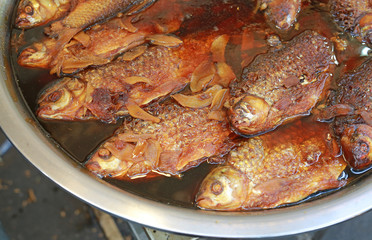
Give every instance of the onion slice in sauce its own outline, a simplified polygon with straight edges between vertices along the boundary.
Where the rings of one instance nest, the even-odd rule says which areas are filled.
[[[146,77],[136,76],[131,76],[133,77],[128,77],[124,79],[124,82],[132,85],[138,83],[145,83],[151,85],[151,81],[150,79]]]
[[[204,92],[194,95],[188,96],[190,95],[178,94],[172,95],[173,98],[181,105],[185,107],[196,108],[202,108],[208,106],[212,103],[214,96],[223,88],[219,85],[215,85],[210,88]]]
[[[211,82],[214,77],[216,72],[216,68],[211,60],[207,60],[199,64],[196,68],[192,74],[190,82],[190,88],[192,92],[198,92],[205,88],[208,84],[210,82]]]
[[[213,42],[211,46],[212,57],[214,62],[225,62],[225,49],[227,44],[229,40],[229,36],[225,34],[216,38]]]
[[[156,34],[149,36],[145,39],[150,40],[152,44],[161,46],[170,47],[176,47],[183,43],[184,42],[180,39],[176,37],[168,35],[162,34]]]
[[[135,103],[134,102],[129,100],[126,104],[126,106],[130,115],[135,118],[150,121],[157,123],[161,122],[160,121],[160,119],[154,116],[153,116],[145,111]]]

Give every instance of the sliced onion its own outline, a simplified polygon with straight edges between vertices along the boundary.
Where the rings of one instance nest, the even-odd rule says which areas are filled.
[[[143,156],[144,152],[145,153],[147,146],[147,141],[143,140],[144,139],[139,139],[139,140],[136,145],[132,153],[133,158],[136,158],[140,156]]]
[[[150,140],[147,140],[147,146],[144,153],[144,158],[145,156],[146,161],[150,162],[154,169],[158,166],[161,152],[162,152],[161,146],[159,142],[155,140],[152,139],[148,139]]]
[[[128,77],[123,80],[124,82],[132,85],[138,83],[146,83],[150,85],[152,84],[151,80],[149,78],[137,76],[131,76],[133,77]]]
[[[134,33],[138,31],[138,28],[137,28],[133,25],[131,21],[132,21],[132,18],[128,17],[125,17],[121,19],[122,27],[129,32]]]
[[[155,139],[155,135],[153,134],[136,134],[132,132],[126,132],[124,133],[118,134],[117,138],[125,142],[129,142],[136,143],[141,140]]]
[[[187,85],[186,80],[188,79],[182,78],[179,79],[175,79],[174,81],[169,81],[162,84],[156,87],[151,91],[147,92],[138,92],[133,94],[134,98],[136,98],[136,103],[142,105],[147,104],[156,99],[169,94],[180,91],[181,90]]]
[[[120,140],[121,139],[117,139],[112,142],[110,141],[105,143],[104,146],[106,149],[110,151],[112,155],[119,159],[123,161],[132,161],[132,158],[131,158],[133,150],[134,150],[134,145]]]
[[[147,40],[151,41],[152,44],[161,46],[172,47],[176,47],[183,43],[184,42],[180,39],[176,37],[168,35],[162,34],[156,34],[147,37]]]
[[[226,119],[226,112],[221,110],[215,110],[208,113],[208,119],[220,121],[225,121]]]
[[[225,102],[228,98],[229,94],[229,90],[227,89],[220,89],[214,96],[211,105],[210,109],[213,110],[221,110],[223,107]]]
[[[196,68],[193,73],[191,77],[190,84],[190,88],[192,92],[198,92],[205,88],[208,84],[214,78],[216,71],[215,67],[212,61],[211,60],[207,60],[199,64]]]
[[[371,113],[370,113],[366,111],[362,111],[360,114],[363,119],[368,125],[372,126],[372,117]]]
[[[219,85],[215,85],[204,92],[199,94],[190,96],[181,94],[176,94],[171,96],[179,103],[179,104],[185,107],[196,108],[202,108],[210,105],[211,104],[214,97],[217,92],[223,88]]]
[[[213,42],[211,46],[211,50],[214,62],[225,62],[225,49],[227,44],[229,40],[229,36],[225,34],[216,38]]]
[[[71,58],[65,59],[62,63],[61,69],[63,73],[72,73],[81,68],[84,68],[88,66],[95,65],[101,65],[105,64],[109,62],[109,60],[107,59],[91,56],[92,57],[80,58]]]
[[[157,117],[153,116],[145,111],[135,103],[132,101],[128,101],[126,104],[126,106],[130,115],[135,118],[142,119],[142,120],[151,121],[157,123],[161,122],[159,121],[161,120]]]
[[[235,79],[236,78],[235,74],[230,66],[224,62],[218,62],[217,64],[216,62],[217,74],[220,77],[215,79],[217,80],[211,82],[211,84],[216,84],[220,85],[224,87],[228,87],[231,81]]]
[[[125,61],[131,61],[133,60],[144,53],[147,49],[147,46],[145,45],[141,45],[129,51],[128,51],[122,55],[121,59]]]
[[[88,35],[83,31],[80,32],[73,37],[76,40],[81,43],[84,47],[88,47],[90,45],[91,41],[90,36]]]

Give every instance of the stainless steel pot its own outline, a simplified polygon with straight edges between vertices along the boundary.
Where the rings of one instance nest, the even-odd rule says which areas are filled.
[[[13,79],[8,59],[9,53],[9,21],[16,0],[0,0],[0,49],[1,53],[0,62],[0,125],[10,139],[26,158],[30,161],[42,172],[66,190],[86,202],[112,214],[144,225],[169,231],[202,236],[235,237],[266,237],[288,235],[318,229],[332,225],[356,216],[372,208],[372,175],[363,177],[360,181],[330,195],[314,201],[308,202],[295,206],[278,209],[261,211],[233,213],[207,211],[187,209],[160,203],[142,198],[124,191],[96,178],[83,169],[52,143],[48,139],[34,119],[32,114],[28,109]]]

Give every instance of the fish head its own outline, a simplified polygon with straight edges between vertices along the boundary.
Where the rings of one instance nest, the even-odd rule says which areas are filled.
[[[37,116],[43,119],[75,120],[80,119],[89,119],[86,112],[84,105],[86,97],[86,92],[87,86],[85,82],[79,79],[75,78],[68,78],[66,77],[54,83],[45,90],[42,93],[38,100]]]
[[[16,23],[16,27],[25,29],[37,26],[44,24],[50,20],[54,16],[58,9],[53,0],[21,0],[18,6],[17,12]]]
[[[267,117],[269,113],[270,107],[268,103],[262,98],[256,96],[250,95],[246,95],[234,102],[228,112],[228,116],[230,123],[234,130],[235,130],[241,134],[246,135],[253,135],[259,133],[264,126],[266,122]]]
[[[341,140],[341,145],[346,159],[351,166],[355,170],[364,170],[372,164],[372,127],[366,124],[357,124],[355,125],[350,125],[346,127],[342,135]]]
[[[48,48],[49,50],[50,46],[56,42],[54,39],[49,39],[41,42],[37,42],[23,50],[18,57],[17,61],[20,66],[27,67],[48,68],[53,58],[53,54],[49,54]]]
[[[197,206],[203,209],[208,209],[230,211],[238,209],[242,206],[245,201],[246,196],[248,187],[246,178],[241,172],[230,166],[222,166],[215,169],[209,173],[203,181],[200,188],[198,193],[196,199]]]
[[[108,141],[98,148],[97,150],[89,159],[85,164],[86,168],[90,171],[101,177],[108,177],[106,176],[115,177],[119,177],[124,175],[130,168],[134,163],[128,159],[132,154],[134,146],[128,143],[123,143],[115,139],[110,140],[112,141]]]
[[[287,30],[292,27],[296,20],[297,20],[297,16],[301,8],[301,0],[285,0],[287,1],[279,0],[261,0],[262,3],[260,7],[261,10],[265,10],[265,16],[269,21],[270,23],[274,24],[277,29],[282,30]]]
[[[366,14],[359,20],[358,25],[359,30],[360,28],[362,38],[364,39],[361,39],[371,46],[372,44],[372,13],[367,13],[369,14]]]

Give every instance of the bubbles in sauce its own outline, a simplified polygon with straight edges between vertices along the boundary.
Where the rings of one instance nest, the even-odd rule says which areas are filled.
[[[226,62],[233,67],[236,76],[240,76],[243,67],[249,64],[256,55],[264,53],[269,49],[267,39],[271,39],[270,44],[275,44],[275,36],[279,36],[280,41],[287,41],[305,30],[312,29],[329,38],[337,44],[346,43],[346,51],[335,50],[338,64],[334,75],[334,79],[357,66],[362,62],[369,53],[369,48],[352,39],[341,31],[332,21],[324,1],[314,1],[310,4],[306,3],[302,10],[294,27],[289,31],[284,33],[271,28],[266,24],[262,13],[254,13],[255,1],[239,0],[211,0],[201,1],[193,0],[181,2],[190,6],[184,14],[185,18],[180,28],[175,34],[181,37],[188,34],[208,30],[220,30],[226,29],[231,35],[226,51]],[[111,179],[106,179],[109,183],[146,198],[190,208],[194,208],[194,197],[202,180],[215,165],[205,163],[182,174],[182,178],[174,178],[159,177],[152,179],[138,179],[132,182],[128,182]],[[54,141],[76,161],[83,164],[89,154],[106,139],[121,125],[122,119],[115,124],[107,124],[96,121],[77,121],[73,122],[55,121],[40,121],[40,124]],[[47,70],[24,68],[17,65],[17,54],[25,47],[44,38],[43,26],[24,31],[24,37],[25,41],[20,48],[13,47],[10,56],[14,71],[14,75],[25,100],[32,112],[36,110],[36,102],[39,92],[49,83],[58,78],[49,74]],[[349,181],[353,181],[358,175],[348,169],[343,177],[349,177]],[[11,36],[23,34],[20,30],[13,28]],[[320,195],[317,193],[304,200],[312,199]],[[163,9],[168,12],[168,7]]]

